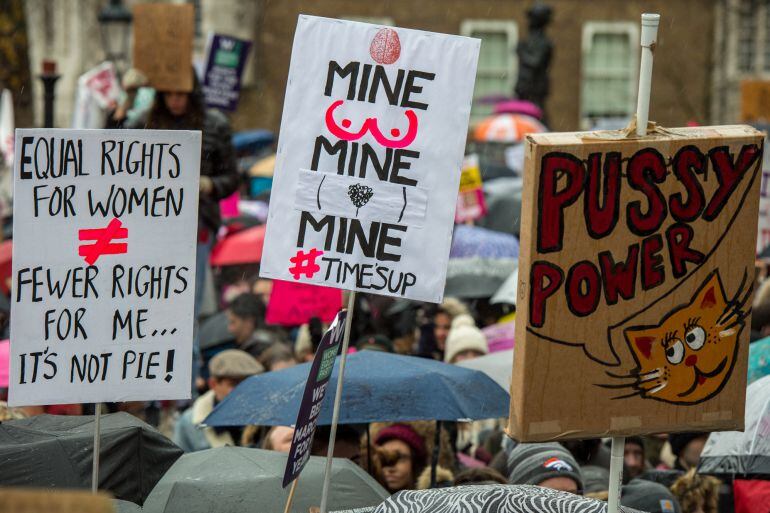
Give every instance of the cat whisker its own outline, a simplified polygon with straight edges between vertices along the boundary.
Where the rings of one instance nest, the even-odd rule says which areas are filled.
[[[622,399],[641,396],[644,394],[644,391],[636,391],[636,392],[629,394],[618,396],[612,398],[613,400]]]
[[[651,395],[656,393],[660,391],[664,388],[666,387],[667,383],[664,383],[648,391],[647,393]]]
[[[647,372],[634,373],[626,374],[620,375],[622,374],[616,374],[608,371],[604,371],[608,376],[619,379],[636,379],[643,376],[649,376],[654,374],[658,375],[661,373],[661,369],[657,368]]]
[[[650,376],[640,380],[637,382],[641,384],[643,383],[647,383],[653,381],[654,381],[660,378],[660,374],[658,374],[656,375]]]
[[[730,328],[724,330],[719,333],[719,337],[722,338],[730,337],[736,334],[738,332],[737,331],[734,326]]]
[[[607,389],[617,389],[630,388],[634,388],[637,386],[637,382],[633,382],[635,383],[619,384],[595,384],[595,387],[596,386]]]

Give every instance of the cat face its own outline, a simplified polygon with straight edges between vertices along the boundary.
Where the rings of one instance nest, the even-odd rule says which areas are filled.
[[[717,394],[728,380],[736,360],[739,336],[743,328],[746,313],[741,310],[749,295],[748,292],[742,301],[727,301],[718,272],[714,271],[707,278],[688,304],[682,305],[668,314],[655,326],[632,327],[625,331],[625,338],[638,366],[632,374],[636,379],[632,387],[639,396],[677,404],[695,404],[706,400]]]

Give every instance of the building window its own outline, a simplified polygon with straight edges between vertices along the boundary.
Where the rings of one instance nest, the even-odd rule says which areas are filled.
[[[471,123],[478,122],[492,112],[492,106],[479,104],[477,100],[484,97],[497,96],[512,97],[517,73],[517,58],[515,53],[518,35],[516,23],[512,21],[490,20],[464,20],[461,25],[461,35],[481,39],[481,44],[474,91],[474,101],[471,112]]]
[[[634,113],[638,76],[639,34],[637,24],[632,22],[588,22],[583,26],[582,49],[581,99],[581,128],[589,128],[604,121],[625,123]]]

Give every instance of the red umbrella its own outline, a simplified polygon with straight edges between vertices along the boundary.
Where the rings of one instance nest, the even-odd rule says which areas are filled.
[[[210,264],[213,266],[221,266],[241,264],[257,263],[261,261],[263,247],[265,234],[265,225],[261,225],[243,230],[229,235],[217,243],[212,250],[210,257]]]

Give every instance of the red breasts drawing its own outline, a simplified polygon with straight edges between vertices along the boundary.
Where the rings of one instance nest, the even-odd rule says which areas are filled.
[[[373,60],[380,64],[391,64],[397,61],[400,55],[401,50],[401,46],[398,34],[395,30],[387,28],[381,28],[375,35],[370,45],[370,54]]]

